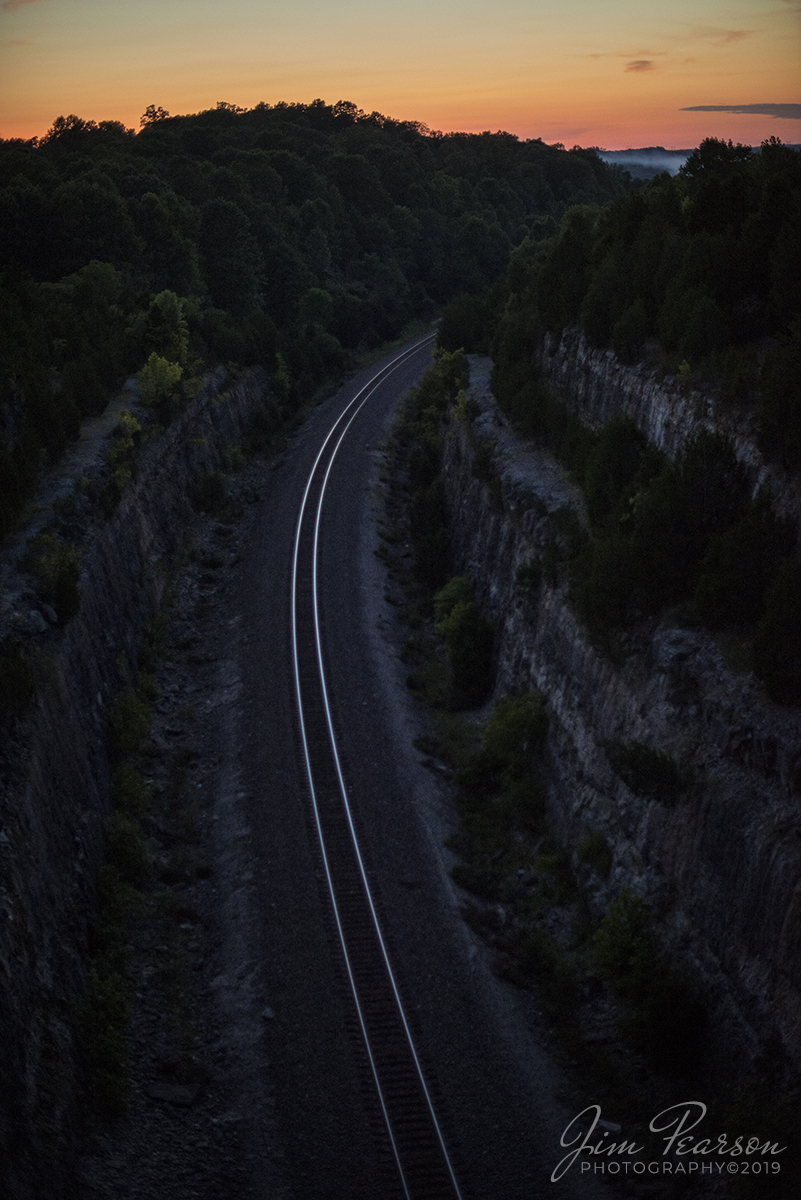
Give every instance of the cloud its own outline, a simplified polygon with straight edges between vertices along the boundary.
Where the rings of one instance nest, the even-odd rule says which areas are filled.
[[[733,30],[725,32],[725,35],[714,43],[715,45],[722,46],[741,41],[756,35],[762,31],[756,30]]]
[[[729,112],[738,114],[759,115],[765,115],[777,118],[801,120],[801,103],[782,103],[776,104],[764,103],[762,104],[740,105],[701,105],[684,107],[681,111]]]
[[[35,3],[39,0],[0,0],[0,8],[4,11],[12,12],[28,4]]]
[[[644,59],[638,59],[628,62],[624,68],[626,72],[631,72],[638,73],[653,70],[655,65],[652,60]]]

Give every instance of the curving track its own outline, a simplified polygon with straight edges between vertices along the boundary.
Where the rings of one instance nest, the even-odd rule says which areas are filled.
[[[561,1132],[571,1115],[552,1100],[561,1080],[550,1064],[531,1000],[493,978],[460,915],[446,872],[450,809],[411,743],[419,728],[379,625],[386,617],[383,571],[374,557],[375,536],[370,498],[377,465],[375,458],[398,400],[430,362],[430,339],[423,340],[360,375],[314,412],[270,475],[236,590],[231,627],[240,644],[241,698],[231,751],[252,855],[251,882],[261,915],[240,934],[252,957],[244,967],[257,1006],[269,1006],[262,1037],[275,1099],[275,1123],[257,1131],[267,1154],[284,1152],[291,1200],[558,1200],[575,1195],[591,1200],[595,1181],[569,1177],[551,1184]]]
[[[294,676],[299,726],[313,817],[328,895],[361,1040],[402,1194],[405,1200],[461,1200],[461,1192],[394,973],[362,853],[339,754],[326,682],[318,588],[319,541],[326,488],[339,448],[364,405],[389,375],[433,341],[428,338],[402,352],[365,384],[332,425],[308,477],[299,512],[293,555],[291,617]]]

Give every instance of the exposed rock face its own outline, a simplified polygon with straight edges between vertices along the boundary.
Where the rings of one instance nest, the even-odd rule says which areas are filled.
[[[756,419],[754,414],[728,408],[715,399],[684,388],[675,377],[658,378],[645,368],[623,366],[612,352],[592,349],[579,329],[566,329],[558,340],[548,333],[544,338],[540,361],[546,380],[555,388],[570,410],[592,425],[602,425],[620,412],[629,415],[647,437],[670,457],[675,457],[686,441],[702,429],[718,430],[730,437],[737,458],[746,468],[755,495],[760,486],[769,492],[777,515],[797,521],[801,532],[801,483],[776,464],[766,463],[756,445]]]
[[[61,635],[50,633],[40,647],[48,661],[32,712],[19,723],[3,754],[4,795],[0,804],[0,861],[2,865],[0,944],[0,1079],[0,1194],[19,1200],[42,1197],[60,1200],[75,1119],[78,1076],[74,1033],[76,1012],[86,991],[87,930],[103,848],[103,827],[110,810],[107,723],[108,707],[125,683],[125,670],[133,668],[143,626],[156,614],[185,530],[193,515],[189,497],[193,480],[218,467],[226,447],[241,441],[249,414],[264,392],[265,381],[251,376],[220,397],[212,383],[143,455],[136,474],[111,517],[83,549],[79,611]]]
[[[546,697],[549,719],[550,810],[565,844],[574,850],[588,830],[602,831],[615,853],[609,880],[589,879],[597,910],[624,885],[649,898],[664,918],[671,948],[699,982],[709,1004],[712,1053],[720,1071],[729,1075],[763,1069],[781,1045],[792,1070],[801,1068],[801,829],[801,714],[769,702],[753,675],[730,670],[710,635],[654,622],[639,631],[624,662],[615,665],[596,651],[568,605],[565,587],[518,583],[517,570],[539,558],[558,525],[560,507],[580,508],[580,496],[547,456],[511,433],[488,388],[489,360],[471,358],[471,393],[483,410],[472,429],[453,419],[446,438],[444,469],[458,564],[468,569],[499,633],[498,692],[536,688]],[[628,389],[622,399],[603,395],[603,378],[594,368],[585,370],[585,391],[571,400],[577,410],[585,400],[594,420],[605,420],[626,403],[672,452],[700,423],[680,397],[679,413],[661,411],[672,402],[635,373],[631,381],[615,363],[606,363],[608,387]],[[694,774],[690,788],[671,806],[635,795],[613,771],[602,748],[605,740],[638,741],[666,753]],[[490,486],[472,476],[476,443],[488,439],[493,444],[493,465],[501,480]]]

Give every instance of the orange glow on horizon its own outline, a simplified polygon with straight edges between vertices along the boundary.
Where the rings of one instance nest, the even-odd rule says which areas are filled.
[[[249,108],[260,102],[350,99],[367,112],[376,110],[396,119],[418,121],[443,132],[505,130],[523,138],[616,149],[648,145],[687,149],[710,135],[756,145],[771,135],[791,143],[801,142],[801,120],[729,111],[682,111],[696,105],[793,104],[801,100],[801,28],[796,0],[676,0],[669,11],[649,0],[564,0],[560,8],[498,0],[491,10],[477,0],[409,0],[399,9],[365,7],[363,0],[296,0],[292,11],[278,10],[260,0],[230,0],[224,10],[212,0],[193,0],[189,22],[184,0],[140,0],[109,5],[106,0],[0,0],[0,137],[42,137],[57,116],[73,113],[87,120],[118,120],[135,130],[148,103],[180,115],[212,108],[221,99]]]

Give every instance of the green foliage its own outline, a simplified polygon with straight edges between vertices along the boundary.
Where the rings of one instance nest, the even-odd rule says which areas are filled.
[[[80,599],[78,587],[80,572],[81,551],[78,547],[58,540],[51,533],[43,533],[38,540],[41,551],[34,560],[33,569],[39,583],[39,589],[43,599],[54,608],[60,624],[65,624],[79,611]]]
[[[665,1074],[678,1076],[697,1069],[704,1023],[703,1010],[689,986],[669,969],[664,959],[648,908],[641,898],[624,889],[610,905],[590,944],[590,965],[595,974],[607,984],[626,1007],[627,1013],[622,1024],[622,1031],[635,1048],[648,1055],[656,1069]]]
[[[137,819],[121,811],[113,813],[107,836],[108,861],[116,868],[122,881],[139,889],[147,877],[149,866],[149,857],[142,835],[141,827]]]
[[[410,529],[414,550],[414,568],[417,581],[430,592],[441,588],[450,575],[451,558],[447,508],[444,485],[440,475],[441,425],[447,410],[464,391],[469,380],[469,369],[463,353],[459,350],[452,352],[436,349],[433,364],[406,401],[405,418],[413,442],[409,463],[411,496],[410,515]]]
[[[535,363],[544,328],[558,337],[564,328],[580,324],[591,345],[612,348],[622,362],[637,362],[647,345],[672,373],[680,357],[679,380],[685,389],[694,377],[706,388],[718,386],[728,404],[752,403],[761,386],[760,442],[765,454],[795,471],[799,466],[798,384],[801,293],[801,154],[776,142],[765,143],[761,154],[711,138],[694,151],[677,179],[664,174],[599,210],[582,203],[565,212],[557,236],[539,243],[530,238],[512,254],[504,291],[492,295],[495,318],[493,389],[506,413],[521,431],[557,440]],[[765,362],[757,379],[757,357]]]
[[[137,384],[143,401],[147,404],[153,406],[161,405],[173,399],[176,394],[175,390],[184,371],[178,362],[170,362],[153,351],[150,355],[145,366],[137,374]]]
[[[436,619],[440,621],[449,615],[458,603],[471,601],[474,597],[473,585],[468,576],[453,576],[433,597],[433,606]]]
[[[493,625],[474,601],[460,601],[437,623],[437,632],[444,638],[451,674],[454,705],[458,707],[478,707],[488,696],[492,685]]]
[[[146,812],[148,805],[148,790],[145,780],[136,768],[129,762],[123,762],[114,771],[111,781],[111,795],[115,808],[127,816],[133,818],[140,818]]]
[[[437,345],[448,351],[464,350],[467,354],[488,354],[494,321],[497,316],[495,310],[497,303],[495,292],[491,290],[482,297],[461,294],[455,297],[443,310],[437,333]]]
[[[112,756],[118,760],[138,753],[150,732],[152,717],[150,709],[133,688],[126,688],[117,695],[109,713],[109,727]]]
[[[533,261],[570,203],[602,204],[625,191],[623,178],[590,152],[571,152],[504,134],[430,136],[420,124],[362,112],[348,101],[331,106],[316,101],[311,104],[258,104],[248,111],[228,104],[186,116],[171,116],[157,105],[147,107],[138,136],[117,122],[60,115],[40,142],[0,141],[0,264],[4,314],[0,343],[2,403],[12,394],[15,418],[0,442],[0,531],[7,534],[36,481],[42,454],[56,459],[85,417],[101,413],[116,388],[151,355],[184,368],[228,362],[274,370],[282,355],[292,375],[292,392],[275,398],[294,409],[352,362],[351,356],[395,337],[410,318],[430,317],[455,297],[463,297],[443,319],[443,348],[485,350],[501,297],[478,299],[506,267],[512,246],[524,242],[517,269]]]
[[[716,628],[727,625],[752,626],[759,620],[764,608],[767,587],[777,574],[784,559],[794,546],[794,533],[789,523],[778,521],[771,512],[767,496],[760,493],[741,520],[711,540],[701,564],[701,571],[694,598],[700,617],[709,628]]]
[[[569,960],[540,927],[534,927],[526,932],[518,948],[516,966],[525,980],[536,985],[549,1019],[562,1023],[577,1004],[578,990],[575,970]]]
[[[515,828],[533,833],[540,829],[544,812],[544,796],[532,773],[534,755],[544,739],[547,723],[542,698],[535,694],[506,698],[498,702],[483,728],[480,750],[471,754],[456,776],[460,794],[460,810],[474,836],[494,838],[498,834]]]
[[[648,991],[650,974],[660,952],[647,907],[643,899],[624,889],[610,905],[605,916],[593,937],[591,961],[593,970],[602,979],[607,982],[622,999],[637,1003]]]
[[[465,391],[461,389],[457,396],[453,411],[455,418],[465,425],[469,425],[480,413],[480,407],[474,399],[468,399]]]
[[[136,451],[140,442],[141,426],[135,417],[128,410],[123,409],[120,414],[120,420],[114,431],[115,438],[105,457],[108,464],[113,469],[113,484],[118,497],[122,492],[126,484],[132,477],[134,469]]]
[[[673,804],[686,788],[688,781],[684,773],[670,756],[636,741],[628,742],[609,741],[604,744],[604,750],[612,768],[633,792],[641,796],[655,799],[664,804]]]
[[[556,334],[577,320],[588,281],[595,224],[599,211],[590,205],[578,205],[569,209],[563,218],[559,236],[545,256],[537,284],[538,312],[545,327]]]
[[[537,692],[503,699],[498,701],[484,726],[482,739],[486,752],[504,764],[505,777],[508,782],[525,776],[530,769],[532,753],[543,743],[547,730],[547,716],[542,698]]]
[[[172,291],[167,289],[154,296],[149,305],[144,323],[142,335],[145,352],[149,351],[160,360],[175,365],[185,365],[188,350],[189,332],[181,299]],[[173,382],[180,378],[180,372],[177,377]],[[141,390],[143,385],[141,381],[139,385]]]
[[[609,518],[618,523],[627,515],[633,499],[643,482],[643,462],[647,448],[647,440],[631,418],[622,414],[606,423],[590,451],[583,475],[583,491],[588,514],[595,525],[600,525]]]
[[[94,1106],[104,1116],[111,1118],[122,1116],[127,1108],[128,1066],[128,1052],[125,1033],[129,1018],[126,982],[119,972],[103,974],[93,967],[90,972],[87,998],[81,1022],[87,1089]]]
[[[792,530],[773,516],[764,494],[751,499],[744,469],[723,437],[704,432],[692,439],[673,464],[649,446],[627,418],[611,422],[586,446],[582,484],[595,535],[592,539],[576,540],[570,552],[571,600],[592,633],[599,638],[669,604],[694,601],[696,616],[713,628],[728,624],[752,625],[761,614],[766,590],[793,544]]]

